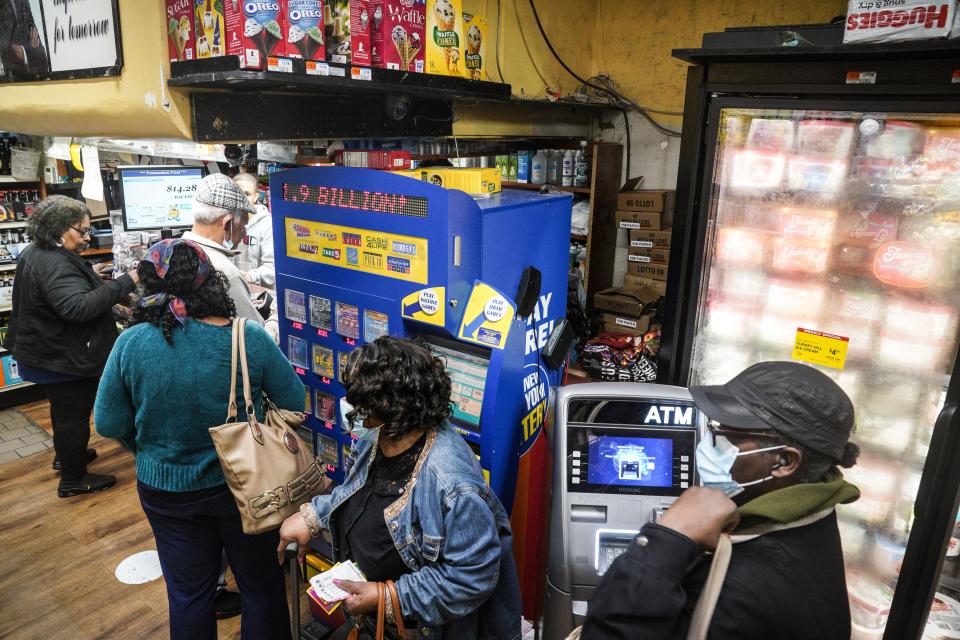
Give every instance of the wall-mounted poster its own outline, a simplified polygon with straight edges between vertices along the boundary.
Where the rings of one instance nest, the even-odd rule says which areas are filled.
[[[122,66],[122,52],[118,8],[118,0],[0,0],[0,82],[19,82],[44,80],[112,76],[118,75]]]

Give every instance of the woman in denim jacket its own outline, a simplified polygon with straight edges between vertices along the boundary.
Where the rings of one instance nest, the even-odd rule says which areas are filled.
[[[291,540],[304,545],[322,529],[331,531],[336,561],[353,560],[370,582],[338,582],[340,587],[351,594],[344,604],[363,636],[374,632],[369,616],[377,610],[377,581],[395,580],[399,603],[387,601],[387,620],[393,620],[393,608],[399,606],[406,623],[408,637],[457,640],[520,638],[521,606],[519,585],[511,549],[512,539],[508,515],[484,480],[475,456],[461,436],[449,426],[451,382],[441,361],[415,341],[383,337],[352,352],[343,379],[349,408],[345,415],[356,438],[344,484],[302,506],[300,512],[287,519],[281,529],[281,549]]]

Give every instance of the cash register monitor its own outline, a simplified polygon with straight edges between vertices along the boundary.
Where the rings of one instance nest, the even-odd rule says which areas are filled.
[[[192,206],[198,186],[204,175],[203,167],[146,165],[142,166],[118,166],[122,206],[123,223],[125,231],[144,231],[165,228],[191,228],[194,222]]]
[[[484,392],[490,360],[490,351],[482,347],[470,345],[439,337],[426,335],[422,337],[433,354],[443,362],[451,380],[452,387],[451,392],[452,412],[450,418],[450,423],[475,433],[480,433],[481,429],[480,417],[484,398]]]

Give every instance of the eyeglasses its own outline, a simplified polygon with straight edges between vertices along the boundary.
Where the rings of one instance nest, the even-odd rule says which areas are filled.
[[[82,236],[88,236],[92,233],[90,228],[82,229],[70,225],[69,228],[75,231]]]
[[[713,446],[717,445],[716,441],[718,436],[731,437],[741,439],[748,438],[768,440],[774,442],[779,442],[779,438],[774,433],[761,431],[754,431],[726,428],[718,422],[711,420],[707,423],[707,428],[710,434]]]

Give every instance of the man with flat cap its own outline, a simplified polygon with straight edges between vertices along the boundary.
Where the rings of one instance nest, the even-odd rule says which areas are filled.
[[[815,368],[792,362],[765,362],[751,366],[724,385],[690,387],[692,397],[709,422],[709,432],[697,447],[696,464],[703,486],[685,491],[658,522],[644,525],[632,546],[609,567],[590,601],[582,635],[583,639],[684,639],[690,634],[715,640],[850,640],[851,627],[842,553],[835,507],[858,499],[860,490],[844,481],[839,468],[853,466],[860,450],[848,440],[855,424],[852,402],[838,385]],[[714,585],[705,585],[715,550],[723,532],[732,533],[732,551],[726,546],[715,555],[729,560],[725,573],[715,571]],[[711,618],[707,604],[716,602]],[[709,633],[694,633],[698,626]]]

